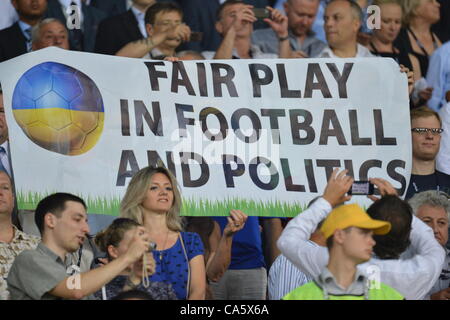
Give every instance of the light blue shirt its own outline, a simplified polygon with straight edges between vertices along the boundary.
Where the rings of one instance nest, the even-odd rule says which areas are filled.
[[[26,47],[27,45],[27,52],[30,52],[31,50],[32,45],[31,40],[31,29],[32,27],[28,24],[20,20],[19,21],[19,26],[23,34],[27,40]],[[30,33],[27,33],[28,28]]]
[[[280,300],[288,293],[312,280],[313,279],[309,277],[287,259],[284,255],[280,254],[275,260],[272,265],[269,271],[268,280],[268,290],[269,300]]]
[[[145,26],[145,13],[142,12],[137,9],[133,6],[132,5],[131,9],[137,20],[139,29],[140,29],[141,33],[144,38],[147,38],[147,32]]]
[[[320,40],[325,43],[326,43],[326,38],[324,30],[324,23],[323,16],[328,0],[321,0],[319,6],[316,16],[316,17],[312,26],[312,30],[314,33],[315,38],[319,39]],[[274,8],[279,10],[283,13],[286,13],[285,12],[283,4],[287,1],[285,0],[277,0],[274,6]]]
[[[428,106],[434,110],[437,111],[443,106],[447,104],[445,98],[446,92],[450,90],[450,41],[444,44],[434,52],[430,60],[429,66],[426,79],[428,84],[433,88],[432,98],[428,101]]]

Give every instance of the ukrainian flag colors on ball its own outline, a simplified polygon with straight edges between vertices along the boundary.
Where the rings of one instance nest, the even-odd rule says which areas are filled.
[[[77,155],[85,153],[95,145],[100,137],[103,128],[104,118],[104,106],[99,90],[93,81],[85,74],[73,68],[63,64],[52,62],[46,62],[35,66],[24,73],[17,83],[13,95],[12,106],[15,119],[26,135],[36,144],[48,150],[66,155]]]

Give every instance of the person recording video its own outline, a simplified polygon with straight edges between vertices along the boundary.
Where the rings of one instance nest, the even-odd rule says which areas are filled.
[[[201,33],[192,33],[190,27],[183,22],[183,13],[180,7],[176,3],[170,2],[165,3],[157,3],[153,5],[146,11],[145,18],[145,25],[148,36],[149,37],[128,43],[115,54],[119,56],[162,60],[167,57],[171,57],[175,56],[175,51],[177,47],[184,42],[192,41],[201,39]]]

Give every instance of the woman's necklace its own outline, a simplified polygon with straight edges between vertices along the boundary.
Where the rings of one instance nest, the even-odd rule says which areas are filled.
[[[169,229],[166,234],[166,236],[163,246],[160,251],[159,258],[161,262],[163,258],[163,251],[166,245],[168,239]]]

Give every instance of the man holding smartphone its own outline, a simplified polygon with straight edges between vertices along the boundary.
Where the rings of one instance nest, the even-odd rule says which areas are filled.
[[[392,186],[379,183],[380,179],[370,179],[378,187],[383,196],[368,208],[367,212],[372,219],[382,220],[391,222],[391,230],[387,235],[374,236],[376,243],[373,249],[375,255],[368,261],[357,266],[366,273],[376,271],[380,281],[394,288],[407,299],[417,300],[425,298],[429,291],[440,275],[445,256],[442,246],[436,241],[432,230],[420,220],[412,216],[412,209],[406,202],[395,196],[395,190]],[[352,199],[346,194],[353,182],[353,178],[346,176],[347,170],[339,172],[336,168],[332,174],[325,189],[324,194],[306,210],[290,221],[281,235],[277,243],[282,253],[306,274],[311,277],[318,277],[330,258],[327,249],[320,247],[313,247],[308,244],[308,240],[320,221],[328,216],[332,208]]]
[[[43,199],[38,203],[35,213],[35,222],[42,236],[42,240],[35,250],[25,250],[16,257],[8,275],[7,281],[12,300],[50,300],[73,299],[92,299],[92,294],[100,289],[134,262],[142,258],[143,254],[149,250],[150,242],[146,233],[141,229],[137,229],[134,234],[128,250],[125,254],[104,266],[85,272],[78,273],[70,254],[78,251],[89,231],[85,202],[80,198],[71,194],[63,193],[55,193]]]
[[[202,52],[206,59],[229,59],[233,58],[254,59],[289,58],[291,55],[291,50],[288,42],[282,39],[287,39],[288,33],[288,29],[287,18],[278,11],[270,7],[263,8],[270,14],[270,18],[264,18],[263,21],[269,24],[280,40],[278,54],[262,52],[258,45],[251,43],[251,36],[253,32],[253,25],[258,19],[255,15],[254,7],[246,4],[240,0],[227,0],[220,6],[217,14],[216,29],[223,39],[217,51],[208,51]]]
[[[320,0],[287,0],[283,5],[285,11],[288,19],[288,38],[287,40],[293,52],[292,58],[300,58],[313,57],[319,54],[325,48],[326,44],[320,40],[316,38],[312,28],[319,6]],[[252,35],[252,42],[260,46],[262,51],[266,53],[278,53],[278,38],[271,28],[266,29],[256,30]]]
[[[175,56],[175,50],[181,43],[189,41],[192,35],[190,28],[183,21],[183,13],[181,9],[176,3],[171,2],[163,3],[156,3],[147,10],[145,16],[145,27],[147,31],[148,37],[129,43],[118,51],[115,55],[130,57],[162,60],[166,57],[171,57]]]

